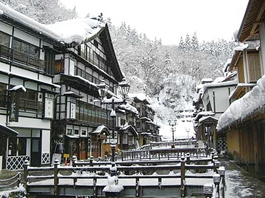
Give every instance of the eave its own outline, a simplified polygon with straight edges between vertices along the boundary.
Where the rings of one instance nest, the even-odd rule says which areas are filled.
[[[94,85],[85,80],[82,80],[81,78],[77,76],[73,76],[69,75],[61,74],[61,79],[62,83],[63,83],[76,89],[85,92],[83,93],[88,93],[93,96],[95,97],[99,97],[98,88]]]
[[[235,89],[230,96],[229,99],[238,99],[242,97],[247,91],[247,89],[253,88],[256,84],[252,83],[239,83]]]
[[[245,14],[242,22],[237,36],[239,41],[242,42],[243,42],[249,39],[252,35],[260,33],[259,32],[259,24],[262,22],[264,22],[262,18],[265,8],[265,1],[263,0],[249,0]]]

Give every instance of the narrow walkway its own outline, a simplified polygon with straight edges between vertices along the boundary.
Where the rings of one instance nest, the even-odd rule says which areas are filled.
[[[221,163],[221,166],[225,166],[226,170],[225,174],[226,181],[226,185],[225,198],[264,198],[265,196],[265,183],[256,178],[252,176],[241,168],[234,162],[230,160],[223,158],[224,159],[220,159]]]

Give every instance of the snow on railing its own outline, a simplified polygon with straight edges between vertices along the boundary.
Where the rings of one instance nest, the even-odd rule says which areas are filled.
[[[219,186],[224,186],[224,169],[225,168],[219,167],[219,162],[216,157],[209,158],[207,159],[209,163],[205,165],[200,165],[194,164],[198,159],[193,161],[188,154],[185,159],[184,156],[179,163],[165,165],[169,160],[165,160],[163,165],[149,165],[153,163],[150,161],[144,165],[139,163],[137,166],[137,161],[134,161],[135,166],[131,166],[120,164],[126,162],[116,162],[115,171],[115,175],[124,187],[124,191],[129,185],[134,186],[135,190],[135,195],[141,195],[139,189],[145,187],[140,184],[148,178],[149,184],[153,182],[157,183],[159,189],[163,189],[166,185],[167,180],[176,178],[180,178],[179,182],[172,184],[178,187],[182,196],[186,196],[188,192],[188,188],[192,181],[196,181],[196,185],[198,185],[198,179],[206,179],[208,182],[210,178],[215,178],[212,173],[218,173],[222,176],[218,184],[216,179],[213,179],[215,185],[219,190]],[[47,185],[47,182],[54,186],[54,190],[49,192],[59,196],[59,184],[68,181],[67,185],[75,189],[79,186],[86,186],[86,188],[91,188],[95,190],[93,196],[96,196],[98,192],[97,185],[102,185],[102,181],[107,181],[108,176],[112,175],[110,163],[107,162],[103,165],[99,165],[98,162],[91,161],[73,162],[73,166],[60,166],[58,160],[56,160],[53,167],[29,167],[29,162],[26,162],[24,166],[24,174],[26,182],[29,188],[32,185],[42,186],[41,180],[43,180],[43,186]],[[201,173],[193,174],[194,170],[212,170],[215,172]],[[163,172],[168,169],[169,174],[158,174],[158,171]],[[32,174],[37,171],[38,175],[34,176]],[[125,182],[132,181],[132,185]],[[92,183],[88,181],[92,179]],[[100,180],[100,184],[98,184],[98,180]],[[121,186],[118,187],[121,191]],[[47,174],[52,172],[54,174]],[[221,182],[223,185],[219,185]],[[147,173],[149,174],[142,174]]]

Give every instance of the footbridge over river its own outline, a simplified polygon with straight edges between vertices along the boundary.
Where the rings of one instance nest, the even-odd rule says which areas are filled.
[[[142,157],[137,160],[135,156],[139,156],[139,151],[132,151],[128,156],[134,156],[132,160],[117,160],[116,162],[100,161],[95,161],[92,158],[86,161],[78,161],[74,158],[72,166],[60,165],[57,159],[52,167],[31,167],[27,160],[24,165],[24,178],[26,182],[27,192],[38,197],[132,197],[224,197],[224,188],[225,184],[224,177],[224,168],[219,166],[218,158],[215,154],[207,155],[204,151],[204,157],[201,151],[197,149],[198,153],[194,151],[190,153],[190,149],[186,149],[174,147],[176,148],[165,148],[164,153],[160,147],[155,153],[147,154],[148,158]],[[167,156],[166,158],[161,156]]]

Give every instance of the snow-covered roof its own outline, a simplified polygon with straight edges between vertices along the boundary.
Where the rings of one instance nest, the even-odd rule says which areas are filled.
[[[216,114],[211,111],[202,111],[198,113],[197,114],[194,120],[197,121],[202,117],[207,116],[213,116]]]
[[[131,98],[136,99],[140,101],[149,103],[150,105],[150,98],[148,98],[145,94],[141,93],[129,93],[128,96],[129,94],[129,98]]]
[[[74,42],[79,44],[86,39],[93,36],[98,33],[105,24],[99,21],[100,20],[86,18],[80,19],[74,19],[56,23],[51,25],[45,25],[38,22],[14,10],[8,6],[0,2],[0,15],[4,15],[17,21],[25,26],[30,28],[41,35],[45,35],[59,42],[70,43]]]
[[[44,25],[46,28],[53,32],[55,32],[59,35],[59,39],[58,37],[57,40],[62,41],[66,43],[70,43],[74,42],[78,44],[82,43],[82,42],[88,38],[92,37],[98,33],[101,29],[103,26],[104,28],[103,23],[97,20],[88,18],[85,18],[81,19],[73,19],[61,22],[58,22],[54,24],[48,25]]]
[[[110,135],[110,133],[107,127],[103,125],[101,125],[97,127],[92,133],[93,134],[99,134],[104,131],[105,133],[106,131],[107,135]]]
[[[16,91],[20,89],[24,91],[25,92],[26,92],[26,88],[22,85],[19,85],[15,86],[8,90],[11,91]]]
[[[257,81],[257,85],[249,92],[247,93],[241,98],[233,102],[229,107],[220,117],[217,125],[217,129],[220,130],[228,126],[234,122],[235,121],[244,119],[252,113],[258,108],[264,105],[265,105],[265,101],[264,97],[265,93],[265,75]]]
[[[119,107],[125,110],[132,112],[136,114],[140,114],[139,113],[136,108],[131,105],[127,103],[125,104],[123,104],[119,105]]]
[[[230,81],[215,83],[214,82],[212,83],[203,84],[202,88],[202,92],[204,95],[204,93],[208,88],[215,87],[213,88],[220,87],[233,86],[237,85],[237,80],[233,80],[235,81]],[[203,95],[202,96],[203,98]]]

